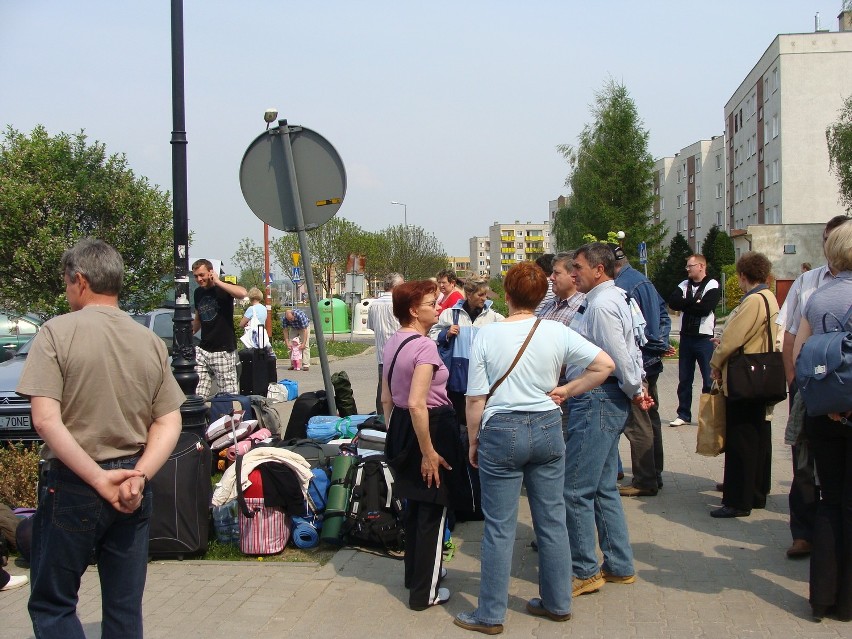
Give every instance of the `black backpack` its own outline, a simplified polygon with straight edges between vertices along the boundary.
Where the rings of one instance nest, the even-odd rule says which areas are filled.
[[[393,474],[383,455],[374,455],[362,458],[350,467],[345,482],[346,486],[351,492],[345,515],[345,520],[341,529],[341,537],[353,545],[377,546],[389,550],[398,551],[404,549],[404,511],[402,501],[393,494]]]

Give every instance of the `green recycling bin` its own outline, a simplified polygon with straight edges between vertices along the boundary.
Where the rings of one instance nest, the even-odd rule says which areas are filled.
[[[321,299],[318,304],[320,320],[322,323],[322,330],[324,334],[348,334],[350,330],[348,316],[348,309],[346,303],[342,300],[335,298],[330,299]]]

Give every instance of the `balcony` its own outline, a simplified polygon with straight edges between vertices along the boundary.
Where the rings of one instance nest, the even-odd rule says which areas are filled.
[[[502,235],[499,239],[503,242],[513,242],[515,241],[515,237],[514,233],[509,235]]]
[[[507,259],[503,258],[505,259],[501,259],[501,264],[504,265],[508,265],[515,264],[517,260],[513,259]]]
[[[529,235],[531,236],[526,236],[524,239],[528,242],[540,241],[544,242],[544,238],[543,236],[535,235]]]
[[[515,248],[511,247],[505,247],[501,248],[501,253],[507,254],[514,254],[516,250]]]

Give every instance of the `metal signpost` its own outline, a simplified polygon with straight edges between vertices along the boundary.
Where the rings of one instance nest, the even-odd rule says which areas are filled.
[[[640,242],[638,245],[639,260],[640,264],[644,265],[644,272],[647,279],[647,264],[648,260],[647,255],[647,246],[645,242]]]
[[[304,271],[329,410],[332,415],[337,413],[333,389],[308,248],[306,230],[317,228],[332,218],[340,208],[346,191],[346,175],[343,163],[338,153],[328,141],[317,133],[305,127],[289,125],[286,120],[279,120],[279,126],[268,130],[256,138],[249,146],[243,158],[240,169],[240,183],[245,200],[257,217],[276,229],[297,233],[304,267]],[[302,280],[298,265],[294,266],[293,281]]]

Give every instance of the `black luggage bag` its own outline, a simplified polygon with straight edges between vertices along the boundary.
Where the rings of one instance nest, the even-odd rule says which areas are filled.
[[[212,460],[211,450],[204,440],[194,433],[181,432],[174,451],[160,470],[151,480],[153,495],[153,510],[151,518],[149,536],[149,555],[153,557],[165,557],[180,558],[205,552],[208,544],[212,490],[210,475]]]
[[[239,391],[241,395],[257,395],[266,396],[268,385],[277,381],[276,358],[265,349],[260,348],[242,349],[238,352],[241,368],[239,379]]]
[[[328,415],[328,405],[326,397],[326,393],[324,390],[308,392],[303,393],[295,400],[287,427],[281,440],[302,439],[307,439],[306,425],[309,419],[314,416],[321,415]]]

